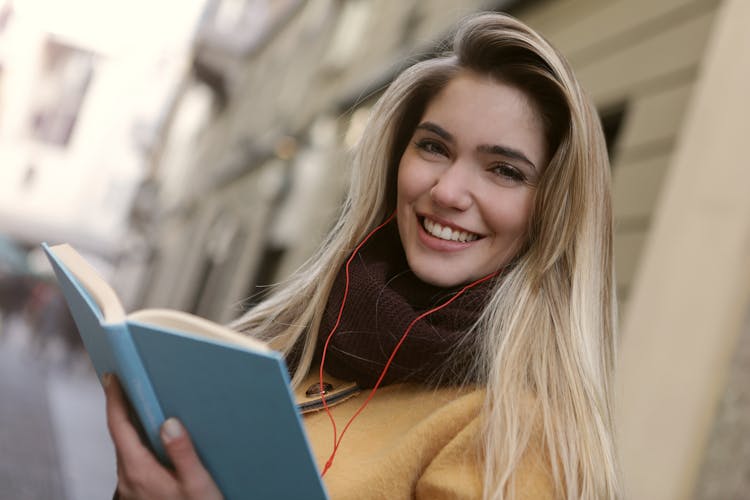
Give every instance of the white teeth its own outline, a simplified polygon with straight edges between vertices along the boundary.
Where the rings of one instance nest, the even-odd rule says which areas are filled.
[[[426,231],[433,236],[444,240],[462,242],[468,242],[476,240],[479,236],[475,234],[462,231],[454,230],[447,226],[443,226],[427,218],[423,218],[423,226]]]

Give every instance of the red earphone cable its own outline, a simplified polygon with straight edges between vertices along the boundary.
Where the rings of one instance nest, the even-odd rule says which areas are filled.
[[[423,318],[449,305],[459,297],[467,290],[498,275],[500,271],[496,271],[465,286],[444,303],[417,316],[407,327],[386,363],[376,383],[363,403],[345,425],[340,436],[338,436],[336,423],[326,401],[323,389],[323,369],[328,346],[333,335],[339,326],[348,294],[349,284],[349,266],[358,251],[370,238],[376,232],[391,221],[395,216],[395,211],[387,220],[370,232],[356,248],[345,264],[345,285],[344,294],[335,325],[327,337],[322,354],[319,375],[319,388],[323,406],[332,424],[333,430],[333,448],[321,474],[323,477],[331,467],[337,451],[344,436],[356,417],[364,410],[374,396],[398,351],[414,325]]]
[[[351,255],[347,260],[345,268],[345,287],[342,301],[335,324],[326,339],[322,353],[319,374],[319,389],[323,406],[332,424],[333,430],[333,449],[337,449],[337,429],[335,420],[332,415],[328,406],[324,393],[323,370],[328,346],[333,335],[339,326],[348,294],[350,280],[349,267],[354,258],[360,249],[375,233],[394,219],[396,212],[394,211],[385,221],[370,232],[355,248]],[[322,477],[330,466],[329,462],[333,459],[329,459],[321,475]]]

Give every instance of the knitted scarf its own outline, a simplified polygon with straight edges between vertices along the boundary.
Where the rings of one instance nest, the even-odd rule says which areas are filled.
[[[410,323],[420,314],[447,301],[463,287],[441,288],[423,282],[410,270],[400,241],[396,223],[392,222],[375,234],[362,248],[350,265],[350,285],[340,325],[329,343],[324,366],[325,371],[338,378],[356,381],[363,389],[374,386],[391,354]],[[413,382],[445,384],[459,383],[474,378],[471,371],[476,343],[466,337],[468,329],[476,322],[491,289],[493,279],[468,290],[452,303],[417,322],[398,351],[383,380],[383,385],[398,382]],[[335,324],[344,295],[345,283],[345,270],[343,265],[334,282],[320,326],[317,351],[319,359],[327,337]]]

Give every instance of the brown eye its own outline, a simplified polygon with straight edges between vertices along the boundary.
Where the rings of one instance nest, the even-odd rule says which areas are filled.
[[[525,182],[526,178],[524,174],[516,168],[508,164],[502,163],[494,165],[490,169],[491,171],[502,178],[508,180],[515,182]]]
[[[436,155],[444,156],[448,156],[447,149],[439,142],[434,140],[428,139],[422,139],[414,143],[417,148],[429,154]]]

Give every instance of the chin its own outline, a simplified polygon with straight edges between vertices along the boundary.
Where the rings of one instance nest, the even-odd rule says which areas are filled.
[[[469,282],[473,280],[473,277],[463,276],[458,276],[454,273],[439,272],[438,270],[432,269],[427,270],[423,269],[420,269],[420,266],[412,266],[410,262],[410,266],[415,275],[422,281],[431,285],[443,288],[453,288]]]

